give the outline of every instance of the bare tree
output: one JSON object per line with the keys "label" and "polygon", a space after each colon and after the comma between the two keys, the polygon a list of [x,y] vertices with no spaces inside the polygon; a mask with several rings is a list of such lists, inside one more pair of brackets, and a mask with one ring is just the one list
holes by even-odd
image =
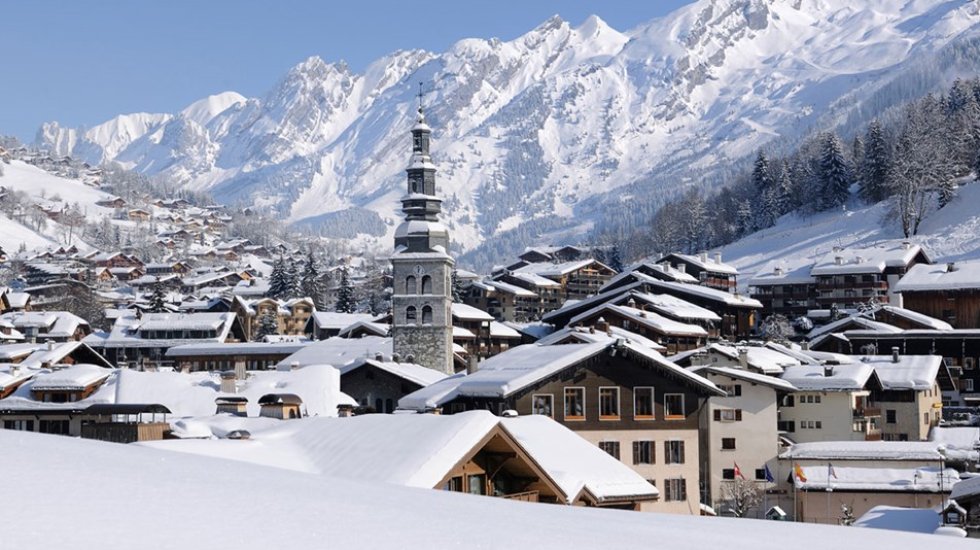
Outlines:
{"label": "bare tree", "polygon": [[729,507],[735,517],[743,517],[752,509],[757,506],[762,500],[762,489],[754,482],[739,477],[734,480],[724,483],[722,488],[723,498]]}

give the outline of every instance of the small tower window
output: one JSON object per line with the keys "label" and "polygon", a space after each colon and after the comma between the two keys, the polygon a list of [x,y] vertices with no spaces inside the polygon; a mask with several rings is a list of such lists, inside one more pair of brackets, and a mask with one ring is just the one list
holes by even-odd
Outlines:
{"label": "small tower window", "polygon": [[417,310],[414,306],[410,306],[406,308],[406,324],[413,324],[417,322]]}
{"label": "small tower window", "polygon": [[406,279],[406,294],[417,294],[417,281],[415,276],[408,276]]}
{"label": "small tower window", "polygon": [[422,324],[432,324],[433,318],[433,309],[429,306],[424,306],[422,309]]}
{"label": "small tower window", "polygon": [[432,294],[432,279],[429,275],[422,276],[421,285],[421,294]]}

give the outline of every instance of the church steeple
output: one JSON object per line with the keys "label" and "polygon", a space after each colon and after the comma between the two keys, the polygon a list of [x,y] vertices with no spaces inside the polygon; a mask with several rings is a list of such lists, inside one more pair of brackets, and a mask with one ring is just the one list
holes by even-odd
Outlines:
{"label": "church steeple", "polygon": [[453,373],[451,274],[455,261],[448,255],[449,239],[448,229],[438,221],[442,201],[436,196],[435,179],[436,168],[431,159],[429,150],[431,130],[425,119],[420,83],[418,115],[412,130],[412,151],[407,172],[407,193],[401,200],[405,219],[395,231],[395,250],[391,258],[393,282],[392,309],[392,327],[393,349],[402,358],[448,374]]}

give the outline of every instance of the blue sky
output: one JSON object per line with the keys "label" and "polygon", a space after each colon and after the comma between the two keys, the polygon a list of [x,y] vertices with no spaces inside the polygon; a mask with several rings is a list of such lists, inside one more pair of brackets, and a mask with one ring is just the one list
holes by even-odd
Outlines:
{"label": "blue sky", "polygon": [[593,12],[621,31],[667,13],[690,0],[522,1],[504,0],[388,1],[236,1],[188,0],[144,1],[102,0],[95,2],[33,0],[3,3],[0,25],[0,50],[5,54],[0,66],[0,133],[31,141],[42,121],[56,120],[67,126],[92,126],[123,112],[172,112],[207,95],[231,89],[249,97],[263,95],[293,65],[314,54],[328,61],[345,60],[357,72],[377,57],[398,49],[421,48],[439,52],[464,37],[515,39],[556,13],[576,26]]}

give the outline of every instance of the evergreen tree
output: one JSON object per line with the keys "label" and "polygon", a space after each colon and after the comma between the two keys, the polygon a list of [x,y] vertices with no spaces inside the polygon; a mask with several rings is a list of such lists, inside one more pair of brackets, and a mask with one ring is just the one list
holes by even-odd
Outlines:
{"label": "evergreen tree", "polygon": [[266,336],[278,334],[278,321],[275,314],[270,310],[265,310],[259,317],[255,336],[254,338],[256,341],[261,340]]}
{"label": "evergreen tree", "polygon": [[168,311],[162,286],[158,281],[154,285],[150,300],[148,311],[152,313],[163,313]]}
{"label": "evergreen tree", "polygon": [[301,279],[299,271],[295,261],[291,258],[285,261],[285,277],[287,285],[286,299],[298,297],[302,292]]}
{"label": "evergreen tree", "polygon": [[292,284],[289,279],[285,261],[281,255],[274,263],[272,272],[270,276],[270,284],[268,292],[268,296],[275,299],[286,299],[290,293]]}
{"label": "evergreen tree", "polygon": [[889,184],[888,180],[891,168],[889,146],[886,140],[880,123],[875,119],[869,126],[867,131],[863,156],[860,162],[859,194],[863,200],[869,203],[879,202],[887,197]]}
{"label": "evergreen tree", "polygon": [[760,149],[754,164],[751,179],[757,198],[758,207],[756,209],[758,216],[760,228],[772,226],[779,215],[778,208],[778,193],[773,172],[768,159]]}
{"label": "evergreen tree", "polygon": [[317,310],[324,310],[321,282],[321,275],[311,250],[308,254],[300,277],[301,295],[311,298],[313,300]]}
{"label": "evergreen tree", "polygon": [[850,177],[850,172],[843,153],[843,147],[837,135],[833,133],[828,133],[823,137],[819,163],[820,175],[820,210],[827,210],[844,205],[849,197]]}
{"label": "evergreen tree", "polygon": [[335,309],[337,312],[350,313],[356,312],[357,306],[353,284],[352,284],[347,266],[343,266],[340,270],[341,274],[340,283],[338,290],[338,295]]}
{"label": "evergreen tree", "polygon": [[368,312],[372,315],[376,316],[382,314],[382,301],[377,292],[372,291],[369,295],[368,302]]}
{"label": "evergreen tree", "polygon": [[452,297],[452,301],[455,303],[463,303],[462,292],[462,285],[457,272],[456,268],[454,268],[451,273]]}

